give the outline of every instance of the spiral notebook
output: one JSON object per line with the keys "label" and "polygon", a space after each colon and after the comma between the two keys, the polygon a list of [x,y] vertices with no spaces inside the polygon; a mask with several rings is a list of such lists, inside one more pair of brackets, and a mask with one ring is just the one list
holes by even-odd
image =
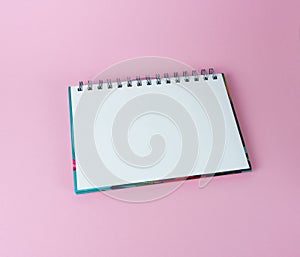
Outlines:
{"label": "spiral notebook", "polygon": [[184,72],[180,75],[176,72],[171,76],[167,73],[160,75],[140,77],[123,81],[119,79],[84,83],[80,81],[79,86],[72,86],[68,88],[69,96],[74,182],[75,192],[79,194],[90,192],[125,188],[211,176],[215,176],[242,172],[251,170],[251,166],[232,103],[227,89],[224,74],[216,74],[212,68],[208,73],[204,69],[200,71]]}

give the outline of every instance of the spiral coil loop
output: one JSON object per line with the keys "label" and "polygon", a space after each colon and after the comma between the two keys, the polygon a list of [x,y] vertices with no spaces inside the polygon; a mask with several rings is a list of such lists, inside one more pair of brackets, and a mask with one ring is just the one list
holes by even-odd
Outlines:
{"label": "spiral coil loop", "polygon": [[98,88],[97,86],[98,89],[102,89],[103,85],[103,80],[99,80],[98,83]]}
{"label": "spiral coil loop", "polygon": [[166,84],[170,84],[171,82],[170,78],[168,73],[164,73],[164,79],[165,77]]}
{"label": "spiral coil loop", "polygon": [[127,87],[132,87],[132,81],[130,77],[127,77]]}
{"label": "spiral coil loop", "polygon": [[137,86],[142,86],[142,82],[140,78],[140,76],[137,76],[136,78],[137,82]]}
{"label": "spiral coil loop", "polygon": [[[111,79],[107,79],[106,84],[108,89],[112,89],[115,82],[118,88],[122,88],[124,86],[131,87],[135,85],[139,87],[143,85],[143,82],[149,86],[153,84],[160,85],[164,82],[166,84],[170,84],[172,80],[169,75],[169,73],[164,73],[163,78],[161,78],[160,74],[156,74],[154,78],[152,78],[148,75],[142,80],[140,76],[136,76],[136,78],[133,82],[130,77],[127,77],[127,81],[122,81],[118,77],[114,83]],[[209,68],[208,73],[207,73],[206,69],[201,69],[200,76],[196,70],[192,70],[191,76],[189,76],[188,71],[183,71],[182,76],[183,77],[179,76],[179,72],[174,72],[173,78],[175,83],[180,83],[181,79],[185,82],[189,82],[192,80],[196,82],[201,80],[199,79],[207,80],[211,79],[216,80],[218,77],[213,68]],[[94,90],[94,85],[92,81],[87,81],[87,90]],[[99,80],[96,88],[100,90],[103,89],[103,84],[104,84],[103,80]],[[83,87],[84,85],[83,81],[79,81],[78,91],[84,91]]]}

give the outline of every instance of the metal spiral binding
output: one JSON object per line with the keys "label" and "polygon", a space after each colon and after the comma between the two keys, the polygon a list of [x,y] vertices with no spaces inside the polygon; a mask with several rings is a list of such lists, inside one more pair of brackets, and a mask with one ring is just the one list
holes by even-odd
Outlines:
{"label": "metal spiral binding", "polygon": [[204,69],[201,70],[201,75],[203,76],[204,80],[208,80],[208,76],[206,70]]}
{"label": "metal spiral binding", "polygon": [[112,84],[111,79],[107,79],[107,85],[108,89],[111,89],[112,88]]}
{"label": "metal spiral binding", "polygon": [[183,71],[183,75],[184,79],[185,82],[189,82],[189,78],[188,73],[187,71]]}
{"label": "metal spiral binding", "polygon": [[132,81],[130,77],[127,77],[127,87],[132,87]]}
{"label": "metal spiral binding", "polygon": [[117,84],[118,88],[121,88],[122,87],[122,83],[120,79],[121,78],[117,78]]}
{"label": "metal spiral binding", "polygon": [[148,74],[148,76],[146,76],[146,81],[147,85],[151,85],[152,83],[151,78]]}
{"label": "metal spiral binding", "polygon": [[213,68],[209,68],[209,74],[213,76],[212,77],[214,80],[217,79],[217,75],[215,73]]}
{"label": "metal spiral binding", "polygon": [[97,89],[98,87],[98,89],[102,89],[103,84],[103,80],[99,80],[98,85]]}
{"label": "metal spiral binding", "polygon": [[156,74],[156,84],[159,85],[161,84],[161,81],[160,74]]}
{"label": "metal spiral binding", "polygon": [[179,77],[178,72],[174,72],[174,74],[175,82],[178,83],[180,82],[180,78]]}
{"label": "metal spiral binding", "polygon": [[199,81],[199,76],[196,70],[193,70],[192,73],[193,78],[194,76],[194,81]]}
{"label": "metal spiral binding", "polygon": [[165,77],[166,84],[170,84],[171,82],[170,78],[168,73],[164,73],[164,79]]}
{"label": "metal spiral binding", "polygon": [[92,81],[88,81],[88,90],[92,90],[93,89],[93,85]]}
{"label": "metal spiral binding", "polygon": [[78,91],[83,91],[83,81],[79,81],[79,84]]}
{"label": "metal spiral binding", "polygon": [[[108,78],[106,83],[108,89],[112,89],[114,84],[116,82],[117,88],[127,87],[131,87],[134,85],[138,86],[138,87],[143,85],[143,82],[149,86],[153,84],[160,85],[164,83],[167,84],[171,84],[171,79],[168,73],[164,73],[163,78],[161,78],[160,74],[156,74],[154,79],[149,76],[150,75],[145,76],[145,79],[141,79],[140,76],[136,76],[136,80],[132,81],[130,77],[127,77],[127,81],[122,81],[118,77],[115,82],[113,82]],[[189,76],[188,71],[183,71],[181,78],[178,72],[174,72],[173,78],[176,83],[180,83],[182,77],[184,82],[189,82],[192,80],[196,82],[201,80],[199,79],[207,80],[211,79],[215,80],[219,77],[215,73],[213,68],[209,68],[208,73],[207,73],[206,69],[201,69],[200,76],[196,70],[193,70],[191,76]],[[94,85],[92,81],[88,81],[87,86],[87,90],[89,91],[94,89]],[[104,84],[103,80],[99,80],[96,88],[100,90],[103,89],[103,84]],[[84,91],[83,87],[84,85],[83,81],[79,81],[78,91]]]}

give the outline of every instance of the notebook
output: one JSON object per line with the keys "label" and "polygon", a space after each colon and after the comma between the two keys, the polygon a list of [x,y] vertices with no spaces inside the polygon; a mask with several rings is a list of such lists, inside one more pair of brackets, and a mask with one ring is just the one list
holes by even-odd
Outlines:
{"label": "notebook", "polygon": [[84,83],[79,81],[79,86],[68,86],[70,112],[74,186],[76,194],[140,186],[190,179],[251,171],[250,163],[245,145],[228,91],[223,73],[217,73],[211,68],[208,73],[206,70],[179,73],[140,77],[124,80],[119,79]]}

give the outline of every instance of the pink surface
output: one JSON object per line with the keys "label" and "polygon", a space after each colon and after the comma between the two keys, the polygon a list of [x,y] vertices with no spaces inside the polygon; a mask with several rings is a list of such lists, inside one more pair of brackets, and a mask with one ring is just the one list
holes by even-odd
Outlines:
{"label": "pink surface", "polygon": [[[1,171],[0,194],[0,257],[101,256],[265,256],[300,256],[299,158],[300,58],[300,25],[299,14],[300,4],[298,0],[278,1],[149,1],[53,1],[32,1],[8,1],[0,3],[1,59],[0,126],[1,144],[0,149]],[[198,68],[211,67],[226,74],[254,169],[253,173],[215,178],[205,189],[199,189],[197,180],[187,182],[177,191],[164,199],[144,204],[128,204],[114,200],[100,193],[77,196],[73,193],[72,169],[67,91],[67,85],[91,78],[107,66],[124,59],[147,55],[166,56],[180,60]]]}

